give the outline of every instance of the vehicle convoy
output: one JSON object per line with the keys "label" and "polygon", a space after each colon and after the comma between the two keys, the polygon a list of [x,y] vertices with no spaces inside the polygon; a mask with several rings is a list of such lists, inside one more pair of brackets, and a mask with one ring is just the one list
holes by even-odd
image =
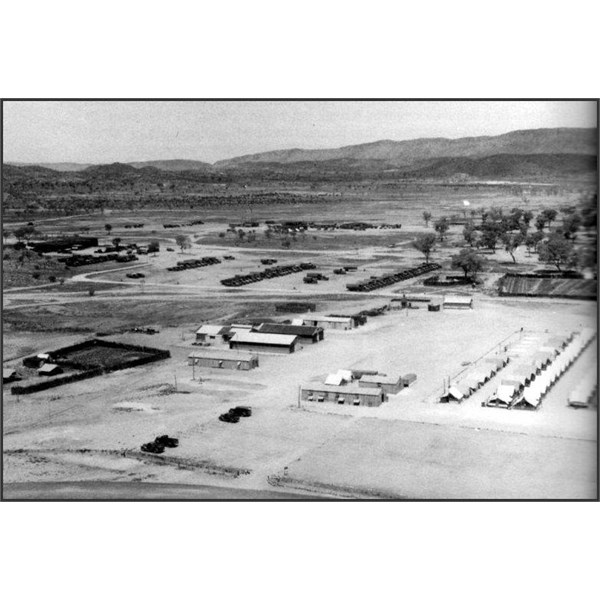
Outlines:
{"label": "vehicle convoy", "polygon": [[141,450],[144,452],[156,454],[160,454],[164,453],[165,448],[162,444],[158,444],[155,442],[149,442],[141,446]]}

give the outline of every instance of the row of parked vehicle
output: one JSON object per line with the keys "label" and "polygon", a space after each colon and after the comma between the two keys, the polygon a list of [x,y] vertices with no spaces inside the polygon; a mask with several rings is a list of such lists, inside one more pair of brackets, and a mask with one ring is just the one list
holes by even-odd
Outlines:
{"label": "row of parked vehicle", "polygon": [[98,255],[74,255],[64,258],[59,258],[58,261],[63,263],[67,266],[72,267],[78,267],[86,265],[91,265],[98,264],[110,261],[114,261],[122,263],[136,261],[139,259],[134,255],[121,255],[114,253],[108,253],[110,254]]}
{"label": "row of parked vehicle", "polygon": [[167,435],[162,435],[157,437],[156,437],[154,441],[146,443],[141,446],[141,450],[144,452],[156,454],[160,454],[164,453],[165,448],[173,448],[178,447],[179,443],[179,439],[170,437]]}
{"label": "row of parked vehicle", "polygon": [[176,266],[167,268],[168,271],[181,271],[189,269],[193,269],[221,263],[219,259],[215,257],[204,257],[200,259],[190,259],[178,262]]}
{"label": "row of parked vehicle", "polygon": [[391,274],[373,278],[359,282],[346,284],[348,291],[355,291],[366,292],[376,290],[429,272],[443,268],[437,263],[423,263],[420,266]]}
{"label": "row of parked vehicle", "polygon": [[268,279],[279,277],[300,272],[304,270],[310,270],[317,267],[312,263],[300,263],[292,265],[271,267],[259,272],[253,272],[243,275],[237,275],[231,278],[221,280],[221,284],[230,287],[237,287]]}
{"label": "row of parked vehicle", "polygon": [[241,417],[250,417],[252,414],[252,408],[245,406],[237,406],[232,408],[226,413],[224,413],[219,416],[219,420],[223,422],[232,423],[238,423]]}

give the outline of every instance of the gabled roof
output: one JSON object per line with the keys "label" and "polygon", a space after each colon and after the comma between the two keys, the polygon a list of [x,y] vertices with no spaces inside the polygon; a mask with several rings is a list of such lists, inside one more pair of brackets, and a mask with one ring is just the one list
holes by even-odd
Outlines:
{"label": "gabled roof", "polygon": [[443,304],[472,304],[473,298],[469,296],[463,296],[449,295],[444,297]]}
{"label": "gabled roof", "polygon": [[214,335],[218,335],[226,328],[221,325],[210,325],[206,324],[201,326],[196,332],[196,334]]}
{"label": "gabled roof", "polygon": [[283,346],[290,346],[295,343],[297,337],[293,335],[267,334],[243,330],[237,331],[231,340],[232,342],[247,343]]}
{"label": "gabled roof", "polygon": [[359,381],[367,383],[384,384],[399,384],[402,378],[400,375],[391,376],[393,375],[387,375],[380,374],[376,375],[363,375]]}
{"label": "gabled roof", "polygon": [[55,370],[60,368],[58,365],[54,364],[46,363],[37,371],[43,373],[51,372]]}
{"label": "gabled roof", "polygon": [[278,323],[263,323],[254,329],[260,333],[273,334],[277,334],[292,335],[302,337],[311,337],[320,332],[323,328],[316,326],[293,325]]}

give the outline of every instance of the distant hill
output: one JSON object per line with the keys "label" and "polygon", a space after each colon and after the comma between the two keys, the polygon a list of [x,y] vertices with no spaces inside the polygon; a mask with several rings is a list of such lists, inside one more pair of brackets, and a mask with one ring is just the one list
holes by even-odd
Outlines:
{"label": "distant hill", "polygon": [[480,157],[504,154],[564,154],[597,155],[597,129],[558,128],[552,129],[520,130],[497,136],[472,137],[455,139],[441,138],[426,138],[403,141],[385,140],[333,149],[312,150],[294,149],[267,152],[237,157],[215,163],[216,168],[232,168],[245,163],[267,162],[274,163],[320,162],[334,160],[351,160],[355,161],[376,160],[394,166],[407,166],[423,160],[447,157]]}
{"label": "distant hill", "polygon": [[132,162],[127,164],[136,168],[151,167],[165,171],[184,171],[205,170],[209,170],[213,167],[210,163],[193,160],[177,159],[173,159],[171,160],[162,160],[138,162]]}
{"label": "distant hill", "polygon": [[81,171],[93,165],[90,163],[76,163],[68,162],[46,163],[29,163],[11,162],[6,164],[14,165],[18,167],[37,166],[54,170],[55,171],[63,171],[67,172],[76,171]]}

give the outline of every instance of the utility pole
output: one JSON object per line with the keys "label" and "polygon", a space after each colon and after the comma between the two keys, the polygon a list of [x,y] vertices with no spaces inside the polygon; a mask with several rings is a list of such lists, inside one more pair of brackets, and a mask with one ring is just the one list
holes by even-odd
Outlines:
{"label": "utility pole", "polygon": [[177,380],[176,373],[175,371],[173,372],[174,376],[175,389],[176,393],[178,391],[177,386]]}

